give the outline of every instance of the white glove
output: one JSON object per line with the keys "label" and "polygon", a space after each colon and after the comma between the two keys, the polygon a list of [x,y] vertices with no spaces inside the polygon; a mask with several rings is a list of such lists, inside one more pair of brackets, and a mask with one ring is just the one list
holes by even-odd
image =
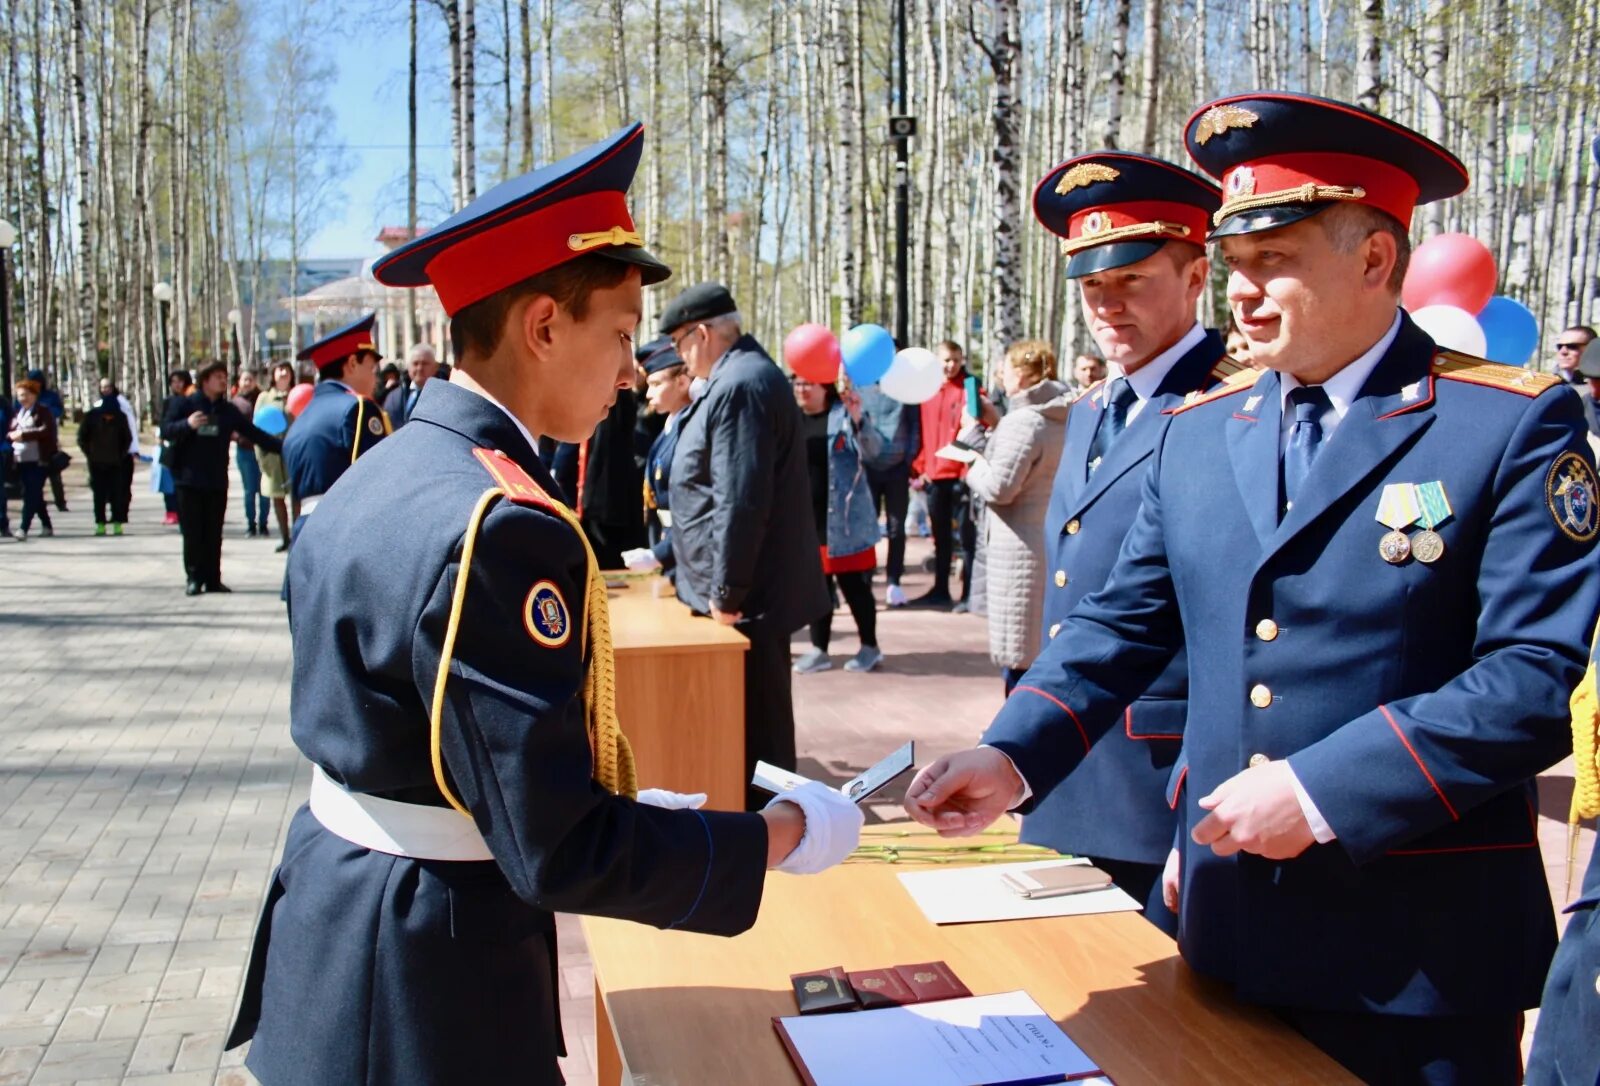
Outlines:
{"label": "white glove", "polygon": [[812,874],[821,872],[843,861],[857,846],[864,817],[859,807],[836,790],[816,781],[809,781],[775,797],[767,806],[787,802],[799,806],[805,818],[804,833],[798,845],[774,870],[795,874]]}
{"label": "white glove", "polygon": [[655,556],[652,551],[646,548],[639,548],[622,551],[622,560],[627,569],[637,572],[648,572],[660,569],[662,564]]}
{"label": "white glove", "polygon": [[697,809],[703,806],[708,798],[706,793],[687,794],[654,788],[640,790],[635,798],[640,803],[664,809]]}

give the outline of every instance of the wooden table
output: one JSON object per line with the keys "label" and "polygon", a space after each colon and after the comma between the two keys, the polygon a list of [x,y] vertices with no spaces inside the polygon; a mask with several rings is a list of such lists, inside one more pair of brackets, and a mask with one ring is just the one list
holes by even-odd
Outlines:
{"label": "wooden table", "polygon": [[744,807],[745,787],[743,722],[744,712],[743,654],[749,646],[744,636],[707,618],[697,617],[675,597],[666,581],[632,578],[618,587],[608,587],[616,671],[618,717],[634,751],[640,785],[684,792],[707,792],[710,807],[737,810]]}
{"label": "wooden table", "polygon": [[852,970],[943,959],[977,995],[1024,988],[1120,1086],[1270,1083],[1277,1085],[1353,1083],[1355,1079],[1269,1013],[1241,1005],[1220,985],[1201,979],[1180,962],[1173,942],[1134,913],[936,927],[925,919],[894,877],[902,868],[876,864],[848,864],[817,877],[768,874],[760,918],[753,930],[731,940],[590,917],[583,921],[595,973],[599,1083],[616,1086],[625,1066],[640,1086],[786,1086],[801,1082],[772,1028],[771,1018],[795,1013],[789,975],[837,965]]}

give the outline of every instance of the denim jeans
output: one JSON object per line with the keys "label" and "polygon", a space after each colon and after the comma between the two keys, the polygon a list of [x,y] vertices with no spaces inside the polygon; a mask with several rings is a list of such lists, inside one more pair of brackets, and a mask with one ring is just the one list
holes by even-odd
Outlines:
{"label": "denim jeans", "polygon": [[40,462],[18,464],[23,493],[20,529],[25,533],[29,530],[36,514],[44,528],[53,527],[44,498],[44,486],[47,474],[46,466]]}
{"label": "denim jeans", "polygon": [[247,526],[254,526],[265,532],[270,501],[261,492],[261,470],[254,450],[248,450],[235,446],[235,460],[243,486],[243,499]]}

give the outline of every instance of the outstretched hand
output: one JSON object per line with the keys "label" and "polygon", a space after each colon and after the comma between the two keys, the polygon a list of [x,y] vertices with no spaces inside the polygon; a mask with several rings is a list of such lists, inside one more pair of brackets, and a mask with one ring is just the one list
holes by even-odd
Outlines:
{"label": "outstretched hand", "polygon": [[1023,781],[1008,757],[996,748],[978,747],[941,758],[921,770],[908,788],[905,809],[914,820],[937,830],[941,836],[956,837],[977,834],[1020,801],[1024,788]]}

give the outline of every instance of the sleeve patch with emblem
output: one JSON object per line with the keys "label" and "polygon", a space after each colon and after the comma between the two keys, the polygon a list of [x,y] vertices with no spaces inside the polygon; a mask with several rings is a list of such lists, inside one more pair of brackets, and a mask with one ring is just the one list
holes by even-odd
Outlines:
{"label": "sleeve patch with emblem", "polygon": [[1582,456],[1573,452],[1566,452],[1557,458],[1547,474],[1546,485],[1547,505],[1557,525],[1564,534],[1578,542],[1591,542],[1600,530],[1595,504],[1597,492],[1595,471]]}
{"label": "sleeve patch with emblem", "polygon": [[524,620],[527,631],[536,642],[548,648],[560,648],[570,640],[571,624],[569,611],[560,591],[552,582],[547,580],[536,583],[530,591],[524,604]]}
{"label": "sleeve patch with emblem", "polygon": [[382,436],[384,432],[383,423],[381,417],[373,416],[367,422],[367,428],[370,433],[375,436]]}

